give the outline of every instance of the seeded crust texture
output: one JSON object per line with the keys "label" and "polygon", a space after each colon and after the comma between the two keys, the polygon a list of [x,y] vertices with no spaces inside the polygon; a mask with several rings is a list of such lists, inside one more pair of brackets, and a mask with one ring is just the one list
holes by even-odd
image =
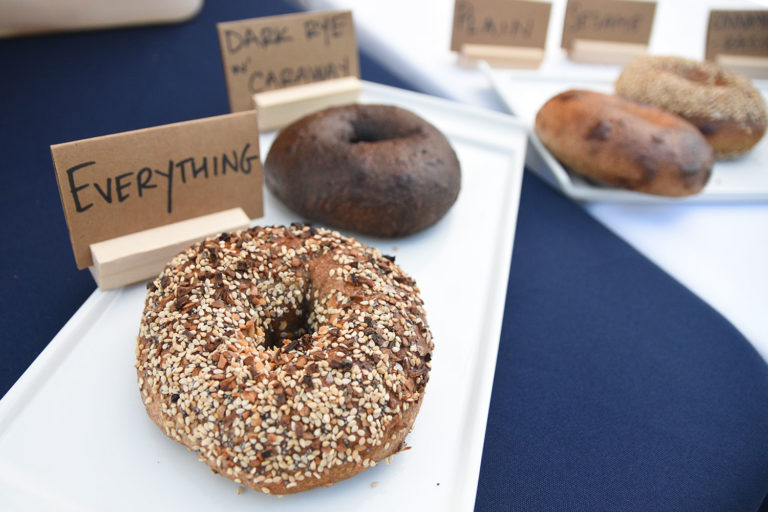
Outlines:
{"label": "seeded crust texture", "polygon": [[258,228],[206,240],[175,257],[155,281],[149,283],[138,339],[136,365],[141,396],[150,417],[168,436],[187,446],[216,472],[259,491],[280,495],[328,485],[349,477],[404,449],[404,440],[415,419],[428,381],[433,344],[417,286],[388,256],[335,232],[299,225]]}
{"label": "seeded crust texture", "polygon": [[695,127],[680,117],[657,108],[633,102],[616,96],[583,90],[570,90],[552,97],[537,113],[535,127],[538,137],[555,157],[576,173],[612,186],[645,193],[668,196],[687,196],[699,192],[708,182],[714,162],[713,150]]}
{"label": "seeded crust texture", "polygon": [[400,237],[416,233],[434,224],[445,215],[457,199],[461,181],[460,164],[448,140],[437,128],[413,113],[395,106],[354,104],[326,109],[307,116],[293,123],[281,131],[271,146],[264,165],[265,184],[274,195],[290,208],[308,218],[328,226],[379,237]]}
{"label": "seeded crust texture", "polygon": [[727,70],[712,62],[701,62],[672,56],[646,56],[633,60],[624,68],[615,85],[616,93],[626,98],[658,107],[681,116],[699,128],[715,151],[716,157],[725,158],[737,156],[747,151],[760,141],[766,130],[768,115],[765,102],[759,90],[745,77]]}

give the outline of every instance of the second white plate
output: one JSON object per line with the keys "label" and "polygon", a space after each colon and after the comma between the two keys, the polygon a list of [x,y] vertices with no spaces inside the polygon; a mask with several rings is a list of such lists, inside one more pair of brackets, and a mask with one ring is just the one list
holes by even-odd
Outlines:
{"label": "second white plate", "polygon": [[[530,131],[529,149],[526,164],[551,184],[573,199],[587,201],[688,203],[695,202],[768,201],[768,137],[764,137],[752,151],[736,159],[717,161],[708,185],[698,194],[683,198],[671,198],[640,193],[604,186],[596,185],[567,170],[543,145],[533,130],[536,113],[547,100],[559,93],[571,89],[584,89],[607,93],[613,93],[613,80],[618,72],[603,74],[598,77],[550,76],[538,75],[534,72],[492,69],[485,63],[481,63],[480,67],[508,109],[524,123]],[[768,91],[760,89],[764,96],[768,99]]]}

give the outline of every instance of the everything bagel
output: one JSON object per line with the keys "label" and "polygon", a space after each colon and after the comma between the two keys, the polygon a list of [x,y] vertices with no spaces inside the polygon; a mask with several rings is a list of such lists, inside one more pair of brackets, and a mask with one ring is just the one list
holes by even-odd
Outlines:
{"label": "everything bagel", "polygon": [[168,436],[187,446],[217,473],[264,493],[285,494],[327,485],[352,476],[401,450],[421,404],[429,374],[433,342],[417,286],[389,257],[339,233],[299,225],[258,228],[206,240],[179,254],[149,286],[138,338],[136,365],[141,396],[150,417]]}

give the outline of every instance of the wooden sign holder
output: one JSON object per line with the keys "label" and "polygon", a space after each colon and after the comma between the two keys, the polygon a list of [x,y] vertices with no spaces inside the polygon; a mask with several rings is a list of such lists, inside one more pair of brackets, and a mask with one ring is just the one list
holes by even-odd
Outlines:
{"label": "wooden sign holder", "polygon": [[738,55],[718,54],[715,59],[716,63],[727,69],[741,74],[753,79],[768,79],[768,57],[757,57]]}
{"label": "wooden sign holder", "polygon": [[253,94],[253,101],[254,107],[258,112],[259,131],[266,131],[281,128],[308,114],[329,107],[357,102],[362,86],[360,79],[354,76],[350,76],[336,79],[332,79]]}
{"label": "wooden sign holder", "polygon": [[197,241],[225,232],[237,231],[249,227],[250,220],[247,214],[239,207],[129,234],[89,245],[94,265],[89,268],[100,289],[107,290],[156,277],[167,263],[177,254]]}
{"label": "wooden sign holder", "polygon": [[476,68],[478,60],[485,60],[491,67],[500,68],[527,69],[537,69],[540,67],[545,55],[545,51],[543,48],[508,46],[473,44],[462,44],[459,53],[459,64],[462,68],[471,69]]}
{"label": "wooden sign holder", "polygon": [[570,59],[577,62],[597,64],[614,65],[624,65],[636,58],[647,54],[648,50],[648,45],[644,44],[616,42],[612,41],[603,41],[584,39],[574,39],[568,53]]}

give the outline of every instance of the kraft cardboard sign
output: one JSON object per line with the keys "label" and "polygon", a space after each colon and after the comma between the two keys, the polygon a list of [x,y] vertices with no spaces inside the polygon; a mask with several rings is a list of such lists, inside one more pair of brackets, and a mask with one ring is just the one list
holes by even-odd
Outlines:
{"label": "kraft cardboard sign", "polygon": [[77,266],[82,269],[92,265],[89,245],[124,235],[240,206],[251,219],[263,216],[262,181],[257,113],[249,111],[104,136],[51,146],[57,181]]}
{"label": "kraft cardboard sign", "polygon": [[219,23],[217,27],[231,110],[235,112],[253,108],[252,96],[257,93],[326,80],[351,76],[359,77],[359,60],[351,11],[333,11],[292,14]]}
{"label": "kraft cardboard sign", "polygon": [[656,2],[626,0],[568,0],[566,8],[561,45],[565,49],[571,49],[574,39],[622,43],[627,43],[647,45],[650,39],[655,14]]}
{"label": "kraft cardboard sign", "polygon": [[457,0],[455,4],[451,45],[451,51],[460,51],[463,44],[471,44],[541,48],[545,48],[551,7],[549,2],[506,0]]}
{"label": "kraft cardboard sign", "polygon": [[705,56],[706,60],[716,60],[718,55],[734,55],[752,57],[768,57],[768,10],[711,10],[709,18]]}

